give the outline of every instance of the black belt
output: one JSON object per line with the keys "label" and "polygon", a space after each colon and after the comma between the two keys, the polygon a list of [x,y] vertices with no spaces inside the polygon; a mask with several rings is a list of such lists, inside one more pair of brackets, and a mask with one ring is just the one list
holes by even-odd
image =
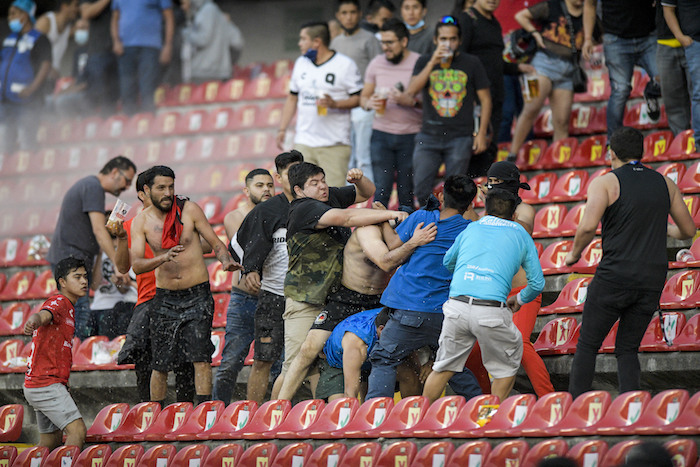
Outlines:
{"label": "black belt", "polygon": [[451,297],[450,298],[467,303],[474,305],[481,306],[504,307],[506,306],[505,303],[495,300],[487,300],[479,299],[472,297],[464,295],[459,296]]}

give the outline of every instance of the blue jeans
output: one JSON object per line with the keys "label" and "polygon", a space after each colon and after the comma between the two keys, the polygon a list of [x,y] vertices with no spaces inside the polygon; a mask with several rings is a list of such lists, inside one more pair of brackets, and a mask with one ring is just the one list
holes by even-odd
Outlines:
{"label": "blue jeans", "polygon": [[675,135],[691,127],[691,100],[692,84],[683,47],[672,47],[658,43],[657,50],[657,62],[663,99],[670,129]]}
{"label": "blue jeans", "polygon": [[472,153],[473,136],[450,137],[434,136],[421,132],[416,135],[413,157],[414,181],[414,192],[419,204],[423,206],[433,190],[438,172],[441,164],[445,163],[445,177],[456,174],[466,174],[468,169]]}
{"label": "blue jeans", "polygon": [[372,134],[372,126],[374,118],[374,111],[367,111],[359,107],[351,109],[351,156],[349,164],[349,168],[360,168],[366,177],[373,181],[372,161],[370,155],[370,138]]}
{"label": "blue jeans", "polygon": [[140,111],[155,112],[154,94],[161,76],[161,67],[159,62],[160,50],[152,47],[125,47],[123,55],[118,58],[121,102],[123,111],[127,114],[131,115]]}
{"label": "blue jeans", "polygon": [[657,46],[656,37],[652,35],[641,38],[622,38],[615,35],[605,33],[603,37],[605,61],[608,68],[611,87],[611,94],[608,102],[607,111],[608,140],[614,131],[623,125],[625,107],[631,90],[631,80],[635,65],[641,66],[652,79],[657,78],[656,54]]}
{"label": "blue jeans", "polygon": [[230,300],[227,311],[226,327],[224,348],[222,354],[222,360],[215,377],[212,396],[213,400],[220,400],[228,405],[240,371],[244,365],[244,361],[254,337],[254,320],[257,303],[257,297],[232,289]]}
{"label": "blue jeans", "polygon": [[[371,353],[369,359],[372,367],[369,379],[367,399],[378,397],[392,397],[395,389],[397,366],[408,358],[414,351],[426,346],[437,349],[443,321],[443,313],[421,312],[405,310],[392,310],[389,319]],[[450,381],[450,385],[456,393],[468,399],[481,394],[481,390],[474,376],[470,370],[466,369],[461,373],[455,374]]]}
{"label": "blue jeans", "polygon": [[119,86],[117,60],[115,55],[110,51],[89,54],[85,70],[87,87],[86,91],[87,97],[93,109],[99,109],[102,116],[109,116],[115,113],[116,103],[119,97]]}
{"label": "blue jeans", "polygon": [[372,166],[376,191],[374,199],[387,206],[390,198],[394,181],[397,183],[399,206],[413,206],[413,167],[412,162],[416,134],[399,135],[373,130],[371,138],[371,152]]}
{"label": "blue jeans", "polygon": [[700,147],[700,61],[700,42],[694,40],[691,45],[685,49],[685,55],[692,85],[691,103],[692,121],[692,126],[696,143],[696,147]]}

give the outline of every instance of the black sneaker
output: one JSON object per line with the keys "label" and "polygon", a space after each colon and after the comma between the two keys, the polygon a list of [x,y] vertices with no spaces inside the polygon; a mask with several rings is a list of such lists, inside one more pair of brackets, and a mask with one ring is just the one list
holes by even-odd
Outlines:
{"label": "black sneaker", "polygon": [[659,84],[652,78],[647,84],[644,91],[644,96],[647,106],[649,118],[654,121],[658,121],[660,117],[660,105],[658,99],[661,95],[661,90]]}

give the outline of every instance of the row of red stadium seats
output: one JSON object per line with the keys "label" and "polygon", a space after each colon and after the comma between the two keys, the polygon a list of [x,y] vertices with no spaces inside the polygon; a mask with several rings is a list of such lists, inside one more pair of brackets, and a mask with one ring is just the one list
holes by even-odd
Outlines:
{"label": "row of red stadium seats", "polygon": [[[357,466],[382,467],[429,467],[434,466],[459,467],[475,465],[493,467],[519,466],[534,467],[543,459],[554,456],[564,456],[572,459],[579,465],[594,465],[602,467],[613,467],[621,464],[631,449],[640,444],[641,440],[626,440],[610,446],[603,440],[586,440],[569,447],[565,440],[545,440],[531,447],[524,440],[509,440],[493,446],[487,441],[474,441],[456,445],[449,441],[433,442],[419,449],[413,441],[397,441],[383,448],[378,442],[363,442],[350,447],[338,442],[324,444],[316,448],[305,442],[291,443],[280,449],[272,442],[256,443],[247,449],[236,443],[223,444],[213,449],[203,444],[188,445],[178,450],[173,444],[159,444],[145,451],[140,444],[129,444],[112,451],[108,444],[93,445],[82,452],[76,447],[59,447],[50,453],[46,447],[36,447],[25,450],[18,456],[15,446],[6,446],[0,452],[0,459],[8,459],[12,466],[25,466],[60,467],[62,459],[69,458],[73,467],[88,467],[98,465],[109,467],[123,467],[128,465],[185,467],[196,465],[203,467],[278,467],[303,466],[316,467],[329,466],[346,467]],[[664,446],[673,457],[675,464],[692,467],[697,460],[697,447],[693,440],[678,439],[665,442]]]}

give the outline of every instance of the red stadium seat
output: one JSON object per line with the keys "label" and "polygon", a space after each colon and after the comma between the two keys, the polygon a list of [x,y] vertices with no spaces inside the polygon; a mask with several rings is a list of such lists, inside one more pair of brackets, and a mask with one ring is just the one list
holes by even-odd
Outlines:
{"label": "red stadium seat", "polygon": [[280,124],[282,115],[282,110],[284,106],[284,102],[277,102],[266,105],[258,112],[256,124],[256,128],[278,128]]}
{"label": "red stadium seat", "polygon": [[77,140],[86,142],[101,139],[102,135],[100,133],[101,128],[105,121],[99,117],[95,116],[93,117],[88,117],[71,125],[70,122],[65,122],[60,124],[59,133],[58,137],[60,142],[67,143],[71,143]]}
{"label": "red stadium seat", "polygon": [[595,133],[594,123],[597,112],[598,112],[594,106],[588,105],[574,105],[569,119],[569,133],[572,135],[582,135]]}
{"label": "red stadium seat", "polygon": [[222,358],[222,354],[224,346],[225,336],[225,331],[212,331],[210,339],[215,348],[214,352],[212,355],[212,366],[219,366],[221,362]]}
{"label": "red stadium seat", "polygon": [[538,314],[541,315],[551,314],[572,313],[582,312],[587,295],[587,289],[591,279],[590,277],[585,277],[572,280],[566,284],[559,294],[555,302],[550,305],[541,308]]}
{"label": "red stadium seat", "polygon": [[700,192],[700,162],[695,162],[687,168],[684,175],[680,180],[678,184],[680,190],[684,193],[696,193]]}
{"label": "red stadium seat", "polygon": [[361,438],[365,437],[365,433],[370,430],[375,429],[381,426],[387,418],[393,409],[394,405],[393,398],[387,397],[378,397],[364,402],[360,407],[355,415],[345,427],[330,433],[333,438]]}
{"label": "red stadium seat", "polygon": [[111,351],[110,340],[105,336],[92,336],[84,340],[74,355],[71,371],[90,371],[100,369],[115,369],[113,363],[113,356]]}
{"label": "red stadium seat", "polygon": [[211,263],[208,267],[211,289],[213,293],[229,292],[231,287],[232,279],[232,272],[224,271],[220,262]]}
{"label": "red stadium seat", "polygon": [[218,102],[227,102],[238,101],[242,98],[245,85],[245,80],[238,78],[234,78],[222,84],[219,88],[217,99]]}
{"label": "red stadium seat", "polygon": [[476,466],[483,465],[491,451],[491,445],[486,441],[472,441],[470,442],[466,442],[459,446],[457,448],[452,454],[447,464],[447,467],[453,467]]}
{"label": "red stadium seat", "polygon": [[[558,236],[567,237],[573,237],[575,234],[578,226],[585,210],[585,203],[582,202],[572,207],[568,212],[562,222],[557,232]],[[600,223],[599,228],[600,230]]]}
{"label": "red stadium seat", "polygon": [[551,457],[564,457],[568,450],[568,445],[566,441],[559,439],[551,439],[542,441],[531,447],[528,451],[523,462],[523,467],[537,467],[542,460]]}
{"label": "red stadium seat", "polygon": [[155,421],[161,410],[160,404],[156,402],[145,402],[136,405],[130,409],[119,428],[110,433],[105,434],[101,437],[103,442],[130,442],[134,441],[134,436],[142,433],[150,427]]}
{"label": "red stadium seat", "polygon": [[206,119],[203,124],[203,130],[206,132],[224,132],[236,130],[235,122],[236,124],[236,113],[231,107],[222,107],[213,110],[208,114]]}
{"label": "red stadium seat", "polygon": [[199,404],[179,427],[175,430],[169,433],[165,433],[162,438],[168,441],[190,441],[200,439],[197,435],[213,428],[216,423],[219,419],[225,408],[225,404],[220,401],[209,401]]}
{"label": "red stadium seat", "polygon": [[572,402],[572,396],[567,392],[553,392],[541,397],[533,407],[530,414],[522,424],[512,430],[512,436],[538,437],[547,436],[555,429],[567,413]]}
{"label": "red stadium seat", "polygon": [[601,259],[603,254],[602,247],[602,240],[597,238],[585,247],[578,262],[572,266],[572,272],[583,274],[594,274]]}
{"label": "red stadium seat", "polygon": [[175,86],[168,94],[168,98],[167,105],[172,106],[185,106],[191,104],[191,99],[193,91],[194,85],[189,83],[185,83]]}
{"label": "red stadium seat", "polygon": [[210,452],[205,461],[201,465],[201,467],[232,467],[236,466],[238,461],[244,452],[244,448],[240,444],[231,443],[218,446]]}
{"label": "red stadium seat", "polygon": [[58,293],[55,280],[52,271],[49,269],[40,273],[33,282],[32,286],[25,296],[29,299],[46,299]]}
{"label": "red stadium seat", "polygon": [[219,90],[222,85],[221,81],[214,81],[204,82],[194,87],[190,100],[194,104],[211,104],[217,102]]}
{"label": "red stadium seat", "polygon": [[160,467],[164,465],[171,465],[177,450],[174,445],[168,444],[159,444],[148,449],[143,455],[139,461],[139,466],[148,467]]}
{"label": "red stadium seat", "polygon": [[272,79],[265,74],[261,74],[255,78],[247,81],[243,91],[243,99],[248,100],[267,99],[272,83]]}
{"label": "red stadium seat", "polygon": [[214,165],[207,168],[201,172],[196,182],[198,191],[210,193],[215,192],[227,191],[227,184],[229,181],[226,177],[226,171],[227,167],[224,165]]}
{"label": "red stadium seat", "polygon": [[240,434],[240,437],[253,440],[262,439],[264,434],[275,430],[286,418],[291,410],[291,402],[286,400],[272,400],[265,403],[256,410],[250,421],[244,428]]}
{"label": "red stadium seat", "polygon": [[12,466],[17,456],[17,447],[9,445],[4,446],[0,446],[0,465]]}
{"label": "red stadium seat", "polygon": [[[640,344],[639,351],[648,352],[677,351],[672,345],[681,333],[686,324],[686,315],[680,312],[665,312],[663,315],[663,324],[660,319],[653,318],[647,328]],[[667,339],[671,344],[670,346],[666,341]]]}
{"label": "red stadium seat", "polygon": [[374,466],[378,459],[382,449],[380,444],[376,442],[364,442],[354,446],[348,450],[342,458],[338,467]]}
{"label": "red stadium seat", "polygon": [[359,401],[355,398],[343,397],[332,401],[327,404],[316,421],[317,422],[311,424],[308,428],[297,433],[297,438],[327,439],[331,437],[330,433],[336,430],[341,430],[348,425],[359,409]]}
{"label": "red stadium seat", "polygon": [[579,466],[588,467],[600,465],[608,450],[608,445],[606,441],[598,439],[588,439],[578,443],[570,448],[567,454],[568,457],[576,461]]}
{"label": "red stadium seat", "polygon": [[77,446],[60,446],[51,451],[44,461],[42,463],[42,467],[61,467],[73,464],[73,459],[77,458],[80,452],[80,448]]}
{"label": "red stadium seat", "polygon": [[484,426],[487,425],[488,419],[484,419],[483,414],[485,406],[496,406],[500,403],[497,396],[489,394],[485,394],[471,398],[467,401],[458,413],[456,422],[451,425],[448,429],[439,431],[445,437],[454,437],[459,438],[480,436],[480,434],[483,430]]}
{"label": "red stadium seat", "polygon": [[629,126],[641,130],[646,130],[656,128],[656,121],[652,120],[649,115],[646,103],[642,102],[636,102],[638,103],[629,104],[625,112],[623,122],[625,126]]}
{"label": "red stadium seat", "polygon": [[28,467],[41,466],[48,456],[49,454],[49,448],[42,446],[32,446],[19,453],[11,467]]}
{"label": "red stadium seat", "polygon": [[634,429],[642,414],[649,404],[651,397],[649,393],[645,391],[630,391],[619,395],[614,399],[609,409],[605,414],[596,427],[596,434],[603,436],[616,435],[620,435],[629,433]]}
{"label": "red stadium seat", "polygon": [[213,295],[215,303],[215,307],[214,316],[212,327],[215,328],[222,328],[226,326],[227,312],[228,304],[230,299],[230,295],[223,293]]}
{"label": "red stadium seat", "polygon": [[385,422],[381,424],[378,428],[367,431],[365,437],[401,437],[402,433],[414,426],[421,421],[428,409],[429,403],[427,398],[422,396],[411,396],[403,399],[397,404],[390,413]]}
{"label": "red stadium seat", "polygon": [[678,337],[674,340],[673,347],[682,351],[700,351],[700,314],[695,314],[689,319]]}
{"label": "red stadium seat", "polygon": [[649,163],[669,160],[668,159],[667,150],[670,146],[673,139],[673,133],[668,130],[652,132],[644,138],[644,155],[641,162]]}
{"label": "red stadium seat", "polygon": [[686,405],[685,409],[671,424],[676,435],[687,436],[700,434],[700,392],[696,392],[690,399]]}
{"label": "red stadium seat", "polygon": [[116,403],[107,406],[99,411],[92,424],[87,431],[86,438],[87,442],[92,443],[101,442],[104,435],[112,433],[122,425],[125,416],[129,410],[129,405],[126,403]]}
{"label": "red stadium seat", "polygon": [[594,434],[598,424],[611,405],[611,395],[605,391],[590,391],[582,394],[574,400],[569,410],[565,416],[561,421],[552,431],[552,436],[581,436]]}
{"label": "red stadium seat", "polygon": [[0,342],[0,373],[11,373],[26,372],[26,362],[22,361],[21,355],[25,347],[25,345],[23,341],[19,339],[8,339]]}
{"label": "red stadium seat", "polygon": [[664,447],[672,457],[673,465],[676,466],[694,466],[698,458],[697,446],[694,440],[688,439],[677,439],[673,440],[670,440],[664,443]]}
{"label": "red stadium seat", "polygon": [[407,467],[411,465],[416,454],[417,450],[415,443],[411,441],[398,441],[391,444],[382,450],[376,463],[372,465],[379,467],[386,467],[405,466]]}
{"label": "red stadium seat", "polygon": [[684,268],[696,268],[700,267],[700,240],[695,239],[692,244],[689,250],[693,257],[694,258],[689,260],[683,261],[673,261],[669,262],[669,268],[673,269]]}
{"label": "red stadium seat", "polygon": [[[43,235],[38,235],[29,240],[24,242],[19,252],[17,266],[21,266],[25,267],[32,266],[46,266],[48,263],[43,256],[48,250],[50,243],[47,237]],[[57,216],[47,216],[47,221],[51,221],[55,227]],[[44,223],[42,221],[42,231]]]}
{"label": "red stadium seat", "polygon": [[337,466],[347,452],[347,448],[344,443],[336,442],[334,443],[330,443],[324,444],[315,449],[305,465],[308,467],[318,467]]}
{"label": "red stadium seat", "polygon": [[484,467],[507,467],[515,465],[522,465],[528,450],[528,443],[523,440],[510,440],[501,443],[494,447],[484,463]]}
{"label": "red stadium seat", "polygon": [[442,397],[431,404],[422,420],[410,429],[402,433],[402,437],[412,437],[425,438],[440,437],[439,433],[450,428],[457,420],[458,413],[465,404],[465,399],[460,395]]}
{"label": "red stadium seat", "polygon": [[24,325],[31,314],[29,304],[25,302],[16,302],[3,309],[0,313],[0,336],[15,335],[22,335],[23,333]]}
{"label": "red stadium seat", "polygon": [[255,444],[244,451],[236,464],[236,467],[262,467],[271,465],[274,461],[278,449],[274,443],[268,442]]}
{"label": "red stadium seat", "polygon": [[543,272],[544,275],[561,274],[566,274],[571,272],[571,268],[566,266],[564,262],[567,255],[571,250],[573,246],[573,242],[569,240],[562,240],[549,245],[540,256],[540,260]]}
{"label": "red stadium seat", "polygon": [[212,219],[219,217],[222,207],[222,202],[220,196],[208,196],[198,200],[197,203],[204,213],[208,221],[213,224]]}
{"label": "red stadium seat", "polygon": [[299,433],[311,427],[319,418],[325,406],[325,402],[320,399],[312,399],[299,402],[294,406],[281,424],[274,428],[263,434],[262,438],[268,439],[270,438],[293,439],[299,438]]}
{"label": "red stadium seat", "polygon": [[699,157],[694,138],[693,130],[688,129],[678,134],[673,140],[668,148],[666,153],[670,160],[678,160],[695,159]]}
{"label": "red stadium seat", "polygon": [[234,402],[227,406],[210,429],[195,436],[196,439],[210,440],[217,439],[237,439],[242,431],[251,419],[257,409],[257,403],[253,401],[245,400]]}
{"label": "red stadium seat", "polygon": [[561,317],[547,322],[540,332],[536,341],[533,345],[538,354],[543,355],[558,355],[568,353],[569,345],[568,345],[573,337],[578,326],[576,319],[572,317]]}
{"label": "red stadium seat", "polygon": [[174,434],[178,432],[179,428],[185,424],[185,421],[191,417],[193,410],[193,406],[191,402],[179,402],[168,405],[164,408],[157,417],[154,423],[148,429],[141,433],[134,435],[133,439],[137,441],[165,441],[166,434]]}
{"label": "red stadium seat", "polygon": [[629,450],[643,442],[637,438],[632,440],[628,440],[622,441],[614,445],[612,445],[599,465],[602,467],[614,467],[621,466],[624,462]]}
{"label": "red stadium seat", "polygon": [[525,169],[536,164],[540,157],[545,153],[547,146],[547,142],[541,139],[538,139],[525,142],[518,152],[516,161],[516,165],[521,168]]}
{"label": "red stadium seat", "polygon": [[151,136],[162,136],[160,137],[174,136],[178,127],[178,123],[181,116],[179,112],[170,111],[168,112],[159,113],[152,126]]}
{"label": "red stadium seat", "polygon": [[587,193],[584,189],[588,179],[588,173],[584,170],[574,170],[562,175],[557,181],[552,191],[551,200],[556,203],[580,201],[586,198]]}
{"label": "red stadium seat", "polygon": [[177,134],[182,135],[196,134],[202,131],[204,122],[207,118],[208,112],[200,109],[196,109],[188,112],[181,116],[177,124],[176,131]]}
{"label": "red stadium seat", "polygon": [[535,215],[534,224],[533,238],[542,238],[559,237],[558,230],[566,215],[567,211],[566,207],[560,204],[558,205],[550,205],[542,207]]}
{"label": "red stadium seat", "polygon": [[160,107],[173,105],[174,101],[173,94],[173,90],[166,84],[157,87],[154,93],[154,102],[156,107]]}
{"label": "red stadium seat", "polygon": [[265,71],[272,76],[276,78],[280,78],[291,74],[294,63],[292,60],[285,59],[281,59],[274,62],[265,67]]}
{"label": "red stadium seat", "polygon": [[491,438],[499,438],[506,437],[507,432],[513,428],[519,426],[526,418],[536,401],[536,396],[533,394],[520,394],[509,397],[499,405],[498,409],[491,420],[480,430],[479,435]]}
{"label": "red stadium seat", "polygon": [[660,300],[660,305],[661,309],[673,309],[696,308],[698,301],[697,296],[698,286],[700,286],[700,271],[691,270],[677,273],[666,281],[662,293]]}
{"label": "red stadium seat", "polygon": [[188,445],[179,450],[169,465],[172,467],[191,467],[195,465],[198,466],[206,459],[209,454],[210,450],[209,446],[202,444],[195,444],[193,445]]}
{"label": "red stadium seat", "polygon": [[105,467],[130,467],[140,465],[139,462],[144,453],[144,449],[141,445],[135,444],[128,444],[118,448],[110,455]]}
{"label": "red stadium seat", "polygon": [[125,135],[125,129],[128,125],[129,119],[126,115],[112,115],[100,125],[97,131],[97,138],[100,140],[121,140]]}
{"label": "red stadium seat", "polygon": [[287,445],[278,452],[271,467],[275,467],[300,466],[307,465],[308,460],[313,452],[313,447],[311,444],[304,442],[296,442]]}
{"label": "red stadium seat", "polygon": [[67,157],[63,157],[65,152],[62,149],[46,148],[41,150],[36,154],[34,159],[38,166],[34,168],[35,171],[45,173],[56,173],[66,169],[63,165],[67,164]]}
{"label": "red stadium seat", "polygon": [[528,183],[532,190],[522,192],[521,196],[524,202],[531,204],[542,204],[550,202],[552,191],[557,181],[557,175],[553,172],[544,172],[529,179]]}
{"label": "red stadium seat", "polygon": [[614,324],[603,341],[599,350],[599,353],[613,353],[615,348],[616,341],[619,324],[619,318]]}
{"label": "red stadium seat", "polygon": [[611,90],[608,73],[599,74],[597,73],[589,73],[588,76],[587,87],[587,91],[584,93],[575,94],[574,99],[575,102],[595,102],[608,101]]}
{"label": "red stadium seat", "polygon": [[141,139],[146,138],[153,132],[154,116],[151,112],[146,112],[144,113],[138,113],[132,116],[126,126],[124,132],[124,137],[128,139]]}
{"label": "red stadium seat", "polygon": [[[0,442],[5,443],[12,443],[18,441],[21,435],[23,423],[24,406],[20,404],[10,404],[0,407]],[[5,459],[1,455],[0,459]]]}
{"label": "red stadium seat", "polygon": [[668,163],[661,166],[656,169],[659,173],[666,176],[671,179],[674,183],[678,184],[684,176],[686,171],[686,167],[684,163],[680,162],[671,162],[673,163]]}
{"label": "red stadium seat", "polygon": [[445,466],[448,462],[455,449],[454,444],[449,441],[437,441],[426,445],[417,452],[411,465],[412,467],[435,466]]}
{"label": "red stadium seat", "polygon": [[249,104],[238,108],[234,116],[233,128],[237,130],[249,129],[254,128],[257,120],[258,106],[254,104]]}
{"label": "red stadium seat", "polygon": [[548,138],[552,137],[553,133],[552,113],[550,107],[543,107],[540,111],[534,122],[532,130],[533,134],[538,138]]}
{"label": "red stadium seat", "polygon": [[22,300],[27,298],[26,295],[35,279],[35,272],[28,270],[21,270],[13,275],[8,281],[0,294],[0,301]]}
{"label": "red stadium seat", "polygon": [[[648,405],[634,425],[633,432],[640,435],[671,435],[674,431],[673,423],[684,410],[689,400],[689,394],[687,390],[683,389],[673,389],[663,391],[652,398]],[[627,434],[630,430],[626,429]]]}
{"label": "red stadium seat", "polygon": [[555,169],[565,167],[567,167],[570,160],[577,147],[578,143],[577,139],[569,137],[553,142],[546,150],[544,154],[535,164],[531,165],[531,169]]}

